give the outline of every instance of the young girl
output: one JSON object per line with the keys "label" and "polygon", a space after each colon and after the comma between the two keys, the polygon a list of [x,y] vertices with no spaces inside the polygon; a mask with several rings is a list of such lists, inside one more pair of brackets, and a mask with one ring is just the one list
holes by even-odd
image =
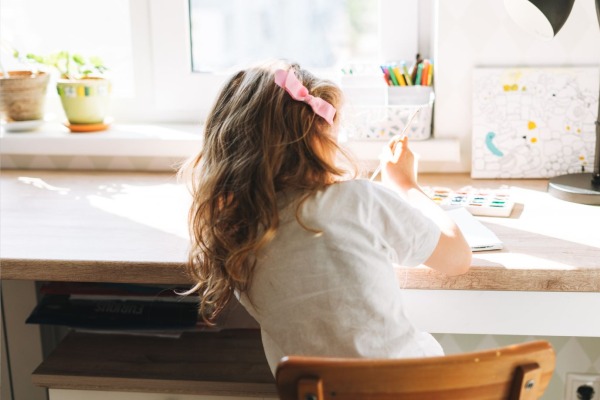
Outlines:
{"label": "young girl", "polygon": [[201,296],[201,313],[207,321],[213,321],[234,295],[260,325],[266,356],[273,372],[282,356],[293,354],[346,357],[391,358],[442,355],[442,349],[432,336],[417,330],[405,316],[399,284],[394,272],[393,263],[408,266],[425,265],[451,275],[465,273],[470,265],[471,251],[456,225],[420,189],[416,181],[413,156],[404,137],[391,140],[382,159],[382,184],[359,179],[345,180],[343,171],[335,163],[342,91],[331,82],[317,78],[297,65],[277,62],[237,72],[224,86],[205,123],[203,149],[191,162],[193,203],[189,215],[192,246],[188,265],[198,283],[194,288]]}

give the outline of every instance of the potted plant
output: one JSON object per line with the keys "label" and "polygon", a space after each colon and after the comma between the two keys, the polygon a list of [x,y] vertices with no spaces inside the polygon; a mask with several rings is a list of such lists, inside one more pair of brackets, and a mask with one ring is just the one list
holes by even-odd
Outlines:
{"label": "potted plant", "polygon": [[109,103],[111,88],[111,83],[105,76],[107,69],[99,57],[85,57],[79,54],[62,51],[48,56],[27,55],[28,58],[38,63],[51,66],[57,70],[60,75],[57,85],[57,90],[68,121],[67,127],[74,132],[83,132],[105,130],[108,126],[107,116],[109,111]]}
{"label": "potted plant", "polygon": [[[36,68],[29,70],[6,70],[0,66],[1,71],[0,74],[0,119],[4,128],[9,131],[21,131],[32,130],[40,126],[43,121],[44,115],[44,109],[47,86],[49,79],[49,74]],[[13,56],[19,60],[19,53],[14,51]]]}

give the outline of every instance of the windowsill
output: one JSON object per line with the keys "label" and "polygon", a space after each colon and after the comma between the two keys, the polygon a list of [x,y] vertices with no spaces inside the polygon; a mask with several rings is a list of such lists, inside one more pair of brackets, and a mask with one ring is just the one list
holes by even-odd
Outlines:
{"label": "windowsill", "polygon": [[[114,124],[109,130],[90,133],[70,133],[67,128],[57,123],[47,123],[34,132],[1,132],[0,137],[0,156],[54,156],[123,157],[188,158],[199,151],[201,144],[201,126],[197,124]],[[435,138],[422,141],[412,141],[411,146],[414,153],[418,155],[420,161],[443,162],[460,162],[460,144],[458,139],[439,139]],[[362,163],[370,164],[376,163],[382,147],[387,141],[375,141],[363,140],[340,143]]]}
{"label": "windowsill", "polygon": [[119,156],[130,157],[144,156],[157,157],[187,157],[199,149],[201,129],[200,125],[188,124],[115,124],[105,131],[82,133],[70,133],[66,127],[57,123],[46,123],[36,131],[28,132],[1,132],[0,137],[0,154],[35,155]]}

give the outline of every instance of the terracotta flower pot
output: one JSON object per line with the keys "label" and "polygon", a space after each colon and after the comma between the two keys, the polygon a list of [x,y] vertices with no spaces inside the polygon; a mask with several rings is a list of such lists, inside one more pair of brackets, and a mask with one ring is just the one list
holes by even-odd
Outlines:
{"label": "terracotta flower pot", "polygon": [[108,115],[111,86],[110,81],[100,78],[89,78],[77,80],[60,80],[57,84],[57,89],[61,102],[69,123],[78,125],[85,124],[96,124],[103,123]]}
{"label": "terracotta flower pot", "polygon": [[9,71],[6,77],[0,72],[0,119],[8,122],[17,121],[22,121],[41,120],[44,116],[44,108],[46,91],[49,78],[49,74],[43,72],[21,71]]}

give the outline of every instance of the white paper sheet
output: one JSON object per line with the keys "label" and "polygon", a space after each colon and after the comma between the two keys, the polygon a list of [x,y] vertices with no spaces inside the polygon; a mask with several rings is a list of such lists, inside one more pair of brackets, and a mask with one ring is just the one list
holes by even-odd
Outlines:
{"label": "white paper sheet", "polygon": [[462,206],[446,210],[446,211],[459,227],[465,237],[473,252],[480,251],[503,249],[503,242],[497,237],[495,233],[488,228],[479,221],[468,211]]}

